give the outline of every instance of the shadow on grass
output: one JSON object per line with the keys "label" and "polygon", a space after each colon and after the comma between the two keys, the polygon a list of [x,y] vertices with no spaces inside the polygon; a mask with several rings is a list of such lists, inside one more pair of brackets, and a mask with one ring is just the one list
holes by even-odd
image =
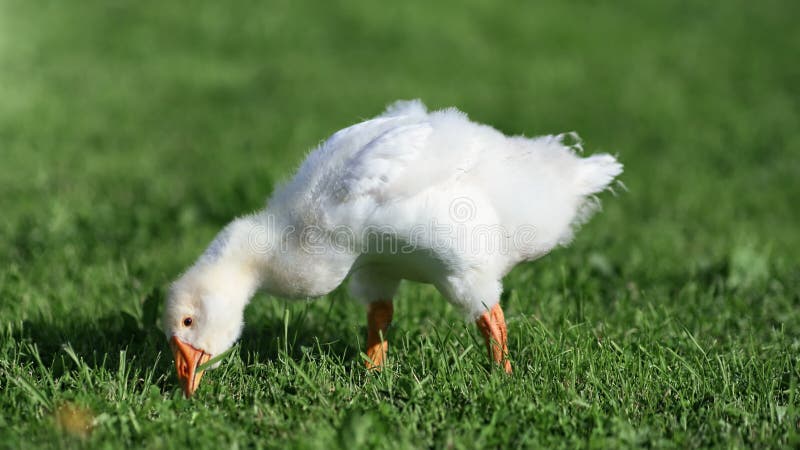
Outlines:
{"label": "shadow on grass", "polygon": [[[21,361],[36,363],[37,356],[55,379],[76,368],[64,348],[68,345],[91,371],[118,372],[122,359],[137,383],[143,383],[143,375],[151,370],[154,374],[152,380],[163,393],[173,390],[178,384],[174,371],[172,357],[164,333],[155,326],[143,326],[141,321],[128,313],[121,312],[105,315],[93,320],[78,318],[57,321],[37,320],[27,320],[14,327],[10,337],[19,350],[25,341],[35,346],[38,355],[24,354]],[[277,316],[249,324],[244,329],[239,344],[239,352],[243,361],[267,362],[277,360],[285,351],[292,360],[300,360],[310,349],[311,353],[331,355],[344,360],[357,358],[359,353],[355,344],[347,341],[324,321],[308,320],[302,314],[296,315],[287,322],[283,317]]]}

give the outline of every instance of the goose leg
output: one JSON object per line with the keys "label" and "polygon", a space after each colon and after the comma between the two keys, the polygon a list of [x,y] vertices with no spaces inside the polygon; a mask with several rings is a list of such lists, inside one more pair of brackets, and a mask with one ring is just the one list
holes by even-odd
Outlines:
{"label": "goose leg", "polygon": [[498,302],[489,310],[481,315],[475,322],[482,333],[485,339],[490,359],[502,366],[506,373],[510,374],[512,370],[510,362],[508,359],[507,334],[507,329],[502,309]]}
{"label": "goose leg", "polygon": [[390,301],[376,301],[369,304],[367,311],[367,346],[366,353],[369,359],[366,363],[367,369],[375,369],[379,370],[383,364],[388,348],[388,343],[386,340],[386,335],[388,328],[391,323],[393,314],[393,303]]}

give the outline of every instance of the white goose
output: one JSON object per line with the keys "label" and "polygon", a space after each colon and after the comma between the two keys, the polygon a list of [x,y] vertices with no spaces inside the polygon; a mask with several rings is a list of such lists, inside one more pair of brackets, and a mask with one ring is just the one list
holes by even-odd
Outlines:
{"label": "white goose", "polygon": [[581,159],[560,135],[534,138],[508,137],[490,127],[469,121],[466,115],[453,108],[429,113],[420,101],[396,102],[378,117],[338,131],[311,153],[291,180],[274,193],[265,210],[235,220],[221,231],[196,263],[173,283],[166,306],[164,328],[174,352],[178,376],[188,397],[197,389],[202,373],[198,366],[229,348],[241,335],[244,308],[258,288],[280,297],[305,298],[328,294],[349,276],[351,295],[367,304],[367,367],[380,369],[388,347],[383,337],[393,317],[392,299],[402,279],[434,284],[445,298],[476,321],[485,338],[490,358],[510,373],[505,320],[499,302],[502,278],[519,262],[533,260],[570,241],[575,227],[584,222],[599,204],[593,195],[605,189],[622,170],[622,164],[606,153]]}

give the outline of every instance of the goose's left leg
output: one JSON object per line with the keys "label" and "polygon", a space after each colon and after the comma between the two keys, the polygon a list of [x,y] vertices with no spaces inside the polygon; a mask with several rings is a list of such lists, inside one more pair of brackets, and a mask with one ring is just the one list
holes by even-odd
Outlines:
{"label": "goose's left leg", "polygon": [[481,315],[476,321],[477,326],[481,331],[485,339],[490,359],[502,366],[506,373],[510,374],[512,370],[510,362],[508,359],[507,334],[507,329],[502,309],[499,303]]}
{"label": "goose's left leg", "polygon": [[388,348],[388,343],[386,339],[386,334],[391,323],[393,315],[393,304],[391,300],[386,301],[377,301],[369,303],[367,311],[367,346],[366,353],[369,358],[365,365],[369,369],[380,369],[385,359]]}
{"label": "goose's left leg", "polygon": [[368,358],[365,365],[369,369],[379,369],[384,363],[388,349],[387,332],[393,316],[393,305],[392,300],[397,290],[400,280],[386,275],[382,267],[363,266],[352,274],[349,285],[350,294],[367,304],[367,343],[366,354]]}

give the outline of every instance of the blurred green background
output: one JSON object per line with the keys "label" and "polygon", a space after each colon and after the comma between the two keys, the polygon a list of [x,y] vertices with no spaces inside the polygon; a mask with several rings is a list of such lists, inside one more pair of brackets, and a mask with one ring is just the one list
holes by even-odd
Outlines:
{"label": "blurred green background", "polygon": [[[0,434],[10,443],[77,445],[83,443],[55,430],[32,436],[35,430],[59,423],[58,405],[68,401],[89,409],[95,419],[89,443],[168,447],[179,443],[308,447],[373,442],[361,432],[380,423],[398,436],[382,446],[673,445],[682,446],[797,445],[800,330],[800,211],[800,4],[795,1],[708,1],[370,2],[236,1],[232,2],[36,1],[0,0],[0,319],[3,331],[0,347]],[[465,392],[481,391],[484,377],[499,391],[506,383],[483,370],[482,349],[470,347],[470,328],[428,287],[405,285],[400,295],[395,335],[408,337],[408,354],[398,348],[399,366],[387,379],[363,381],[358,356],[363,310],[339,291],[312,306],[258,298],[248,310],[246,340],[284,337],[284,316],[291,318],[298,350],[281,353],[282,343],[251,343],[231,366],[240,371],[235,383],[214,372],[203,411],[177,397],[166,350],[143,303],[157,303],[165,284],[191,263],[218,230],[233,217],[261,208],[275,185],[289,177],[308,151],[336,130],[379,113],[390,101],[420,97],[431,109],[454,106],[510,135],[579,131],[588,152],[612,152],[625,164],[625,192],[603,195],[604,211],[583,229],[572,246],[513,272],[506,281],[506,303],[519,360],[512,390],[526,393],[507,400],[514,417],[499,425],[482,416],[476,399],[407,399],[401,406],[357,383],[318,406],[319,394],[269,390],[294,384],[293,367],[347,368],[330,379],[397,384],[419,365],[433,331],[444,327],[464,339],[440,341],[469,354],[479,378],[465,378]],[[586,369],[544,354],[548,335],[564,348],[586,350],[582,364],[598,362],[642,372],[620,372],[632,385],[598,380],[592,391],[608,394],[590,401],[577,386],[560,390],[564,373],[583,373]],[[617,340],[623,362],[597,348],[604,337]],[[666,359],[664,372],[640,362],[660,350]],[[248,412],[254,408],[277,414],[258,424]],[[199,413],[209,435],[187,432]],[[315,336],[340,344],[311,351]],[[128,376],[118,366],[130,357],[139,362]],[[70,342],[77,354],[74,368],[61,345]],[[432,386],[452,390],[443,373]],[[265,377],[259,366],[285,374]],[[576,408],[571,391],[588,406]]]}

